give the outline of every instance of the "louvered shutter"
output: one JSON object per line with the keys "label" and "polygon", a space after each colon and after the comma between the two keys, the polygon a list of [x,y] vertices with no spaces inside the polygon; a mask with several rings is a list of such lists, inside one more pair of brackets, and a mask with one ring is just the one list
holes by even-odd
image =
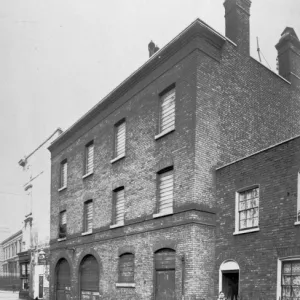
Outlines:
{"label": "louvered shutter", "polygon": [[61,164],[61,187],[65,187],[67,184],[67,162],[65,162]]}
{"label": "louvered shutter", "polygon": [[132,283],[134,282],[134,255],[130,253],[127,253],[120,256],[119,269],[119,282]]}
{"label": "louvered shutter", "polygon": [[116,139],[115,143],[116,143],[115,151],[115,155],[116,157],[120,156],[125,155],[125,151],[126,133],[126,124],[127,123],[123,122],[116,127]]}
{"label": "louvered shutter", "polygon": [[175,89],[173,89],[168,92],[162,96],[161,101],[160,131],[161,132],[168,130],[171,130],[175,125]]}
{"label": "louvered shutter", "polygon": [[115,206],[116,204],[115,211],[115,218],[116,224],[123,223],[124,221],[124,208],[125,204],[124,193],[124,189],[120,190],[115,192]]}
{"label": "louvered shutter", "polygon": [[170,170],[159,175],[159,213],[165,213],[172,212],[173,210],[173,170]]}
{"label": "louvered shutter", "polygon": [[91,201],[87,201],[89,202],[85,203],[85,214],[86,226],[85,231],[92,231],[93,223],[93,202]]}
{"label": "louvered shutter", "polygon": [[92,143],[93,144],[89,144],[86,148],[86,174],[93,172],[94,158],[94,144]]}

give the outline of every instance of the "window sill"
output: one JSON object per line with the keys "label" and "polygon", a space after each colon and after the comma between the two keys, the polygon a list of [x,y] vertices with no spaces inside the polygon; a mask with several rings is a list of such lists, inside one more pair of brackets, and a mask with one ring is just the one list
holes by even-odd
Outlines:
{"label": "window sill", "polygon": [[66,237],[62,238],[58,238],[57,241],[59,242],[67,240],[66,239]]}
{"label": "window sill", "polygon": [[116,287],[133,288],[135,288],[135,283],[116,283]]}
{"label": "window sill", "polygon": [[120,223],[118,223],[116,224],[110,225],[110,229],[121,227],[125,226],[124,225],[124,222]]}
{"label": "window sill", "polygon": [[88,177],[93,174],[93,171],[90,172],[82,176],[83,179]]}
{"label": "window sill", "polygon": [[175,131],[175,127],[172,127],[168,129],[163,131],[160,133],[156,135],[155,136],[155,140],[159,139],[164,136],[174,131]]}
{"label": "window sill", "polygon": [[66,189],[67,187],[68,186],[64,186],[60,188],[59,187],[58,192],[59,192]]}
{"label": "window sill", "polygon": [[125,154],[121,154],[123,155],[120,155],[116,157],[110,161],[112,164],[117,161],[125,157]]}
{"label": "window sill", "polygon": [[261,230],[258,228],[252,228],[254,229],[250,229],[241,231],[237,231],[232,234],[234,235],[239,235],[253,232],[257,232]]}
{"label": "window sill", "polygon": [[92,234],[92,231],[89,231],[81,233],[82,236],[88,235]]}
{"label": "window sill", "polygon": [[171,210],[167,212],[164,212],[153,214],[153,218],[157,218],[169,215],[172,215],[173,214],[173,210]]}
{"label": "window sill", "polygon": [[296,225],[300,225],[300,221],[297,221],[293,224]]}

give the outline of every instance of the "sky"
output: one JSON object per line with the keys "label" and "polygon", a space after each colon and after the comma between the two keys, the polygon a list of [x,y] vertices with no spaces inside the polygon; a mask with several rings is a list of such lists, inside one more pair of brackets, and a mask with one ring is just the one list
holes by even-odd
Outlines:
{"label": "sky", "polygon": [[[197,18],[201,19],[223,35],[225,34],[225,26],[223,0],[96,0],[0,0],[0,167],[0,226],[8,226],[12,233],[22,228],[21,224],[24,218],[25,210],[23,185],[27,182],[27,176],[18,164],[19,160],[43,142],[58,126],[65,130],[144,63],[148,60],[148,43],[152,40],[160,47],[164,46]],[[282,32],[286,26],[293,27],[300,37],[300,0],[252,0],[250,25],[251,41],[251,55],[258,60],[255,37],[259,37],[260,48],[266,60],[262,62],[276,72],[276,50],[274,46],[278,42]]]}

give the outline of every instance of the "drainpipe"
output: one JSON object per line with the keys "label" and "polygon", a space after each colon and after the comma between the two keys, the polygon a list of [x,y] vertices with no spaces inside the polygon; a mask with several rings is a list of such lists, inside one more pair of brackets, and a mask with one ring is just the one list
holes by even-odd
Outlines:
{"label": "drainpipe", "polygon": [[185,259],[184,254],[181,258],[182,264],[182,300],[184,300],[185,296],[184,294],[184,290],[185,274]]}

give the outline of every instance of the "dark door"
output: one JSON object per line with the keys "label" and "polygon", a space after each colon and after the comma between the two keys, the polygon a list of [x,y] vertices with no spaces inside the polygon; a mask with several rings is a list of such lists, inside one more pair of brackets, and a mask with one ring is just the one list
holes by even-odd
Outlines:
{"label": "dark door", "polygon": [[238,296],[238,292],[239,286],[238,287],[239,279],[239,275],[238,271],[234,272],[224,272],[222,275],[222,289],[224,293],[228,300],[236,300]]}
{"label": "dark door", "polygon": [[40,275],[39,278],[39,298],[43,298],[43,275]]}
{"label": "dark door", "polygon": [[99,270],[98,263],[94,256],[90,255],[84,258],[81,264],[80,269],[80,282],[81,296],[81,300],[98,300],[99,298]]}
{"label": "dark door", "polygon": [[70,270],[68,262],[64,259],[59,262],[57,266],[56,295],[57,295],[56,300],[68,300],[70,297]]}
{"label": "dark door", "polygon": [[175,251],[171,249],[161,249],[155,253],[155,300],[175,300]]}

